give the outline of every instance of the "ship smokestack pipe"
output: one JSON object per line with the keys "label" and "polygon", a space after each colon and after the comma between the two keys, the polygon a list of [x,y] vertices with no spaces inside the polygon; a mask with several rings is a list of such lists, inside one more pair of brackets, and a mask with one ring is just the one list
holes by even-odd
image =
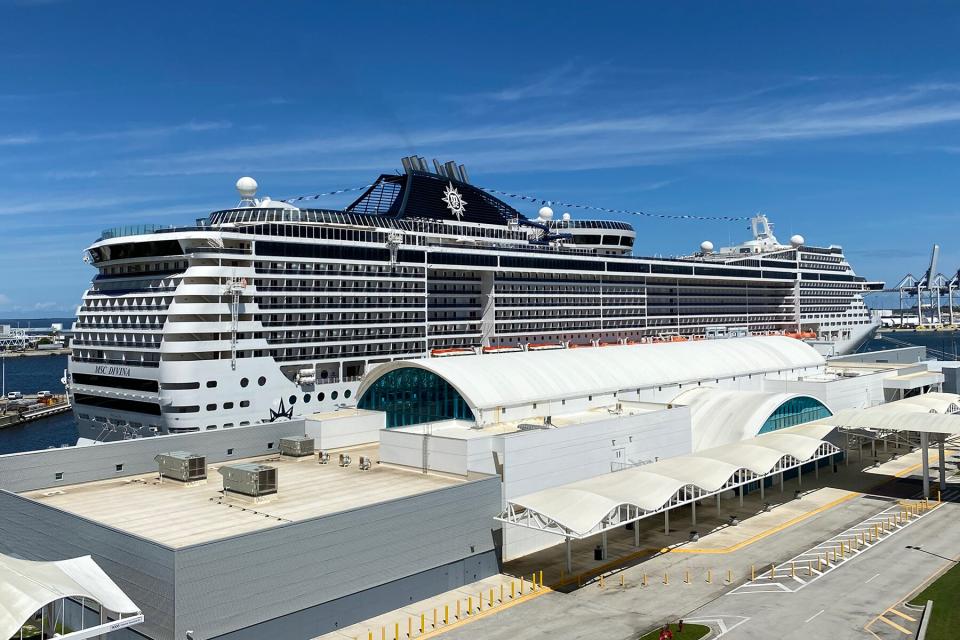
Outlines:
{"label": "ship smokestack pipe", "polygon": [[417,158],[419,165],[419,170],[425,172],[429,172],[429,168],[426,160],[422,156],[418,156]]}
{"label": "ship smokestack pipe", "polygon": [[401,162],[405,173],[409,174],[413,170],[412,167],[411,158],[407,157],[402,157]]}
{"label": "ship smokestack pipe", "polygon": [[436,175],[445,175],[442,167],[439,161],[435,158],[433,160]]}
{"label": "ship smokestack pipe", "polygon": [[469,183],[469,179],[465,165],[461,164],[459,166],[459,172],[461,176],[461,180],[466,183]]}
{"label": "ship smokestack pipe", "polygon": [[452,161],[448,161],[444,165],[446,169],[447,176],[453,180],[462,181],[457,168],[456,162]]}

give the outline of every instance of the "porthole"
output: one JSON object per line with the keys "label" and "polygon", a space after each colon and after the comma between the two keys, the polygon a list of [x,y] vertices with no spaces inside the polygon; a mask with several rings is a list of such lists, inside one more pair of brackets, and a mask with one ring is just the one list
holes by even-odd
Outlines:
{"label": "porthole", "polygon": [[260,386],[264,386],[266,382],[266,378],[262,376],[258,378],[258,385]]}
{"label": "porthole", "polygon": [[352,391],[348,389],[349,390],[345,390],[344,395],[345,398],[350,398],[352,393]]}
{"label": "porthole", "polygon": [[325,395],[323,392],[319,392],[317,397],[318,401],[322,401],[321,402],[325,399]]}
{"label": "porthole", "polygon": [[289,396],[288,401],[290,405],[294,405],[296,403],[297,399],[298,398],[294,395],[290,395],[292,396]]}
{"label": "porthole", "polygon": [[246,387],[248,386],[249,382],[250,381],[246,378],[242,378],[240,382],[240,386],[245,388]]}
{"label": "porthole", "polygon": [[250,402],[248,400],[244,400],[240,402],[240,407],[245,408],[249,407],[250,406]]}
{"label": "porthole", "polygon": [[309,403],[311,400],[311,395],[309,394],[305,394],[303,397],[303,402],[305,403]]}
{"label": "porthole", "polygon": [[331,398],[332,400],[336,400],[338,397],[338,393],[335,389],[331,394]]}

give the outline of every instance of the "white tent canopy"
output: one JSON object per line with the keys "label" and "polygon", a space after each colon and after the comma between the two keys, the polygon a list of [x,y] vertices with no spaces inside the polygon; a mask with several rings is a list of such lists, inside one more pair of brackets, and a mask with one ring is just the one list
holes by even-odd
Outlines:
{"label": "white tent canopy", "polygon": [[734,443],[583,480],[510,499],[506,510],[498,519],[504,522],[576,538],[582,538],[739,486],[837,453],[840,449],[822,439],[834,428],[826,425],[799,425]]}
{"label": "white tent canopy", "polygon": [[848,409],[839,411],[835,415],[810,423],[820,425],[850,429],[869,429],[883,431],[908,431],[960,435],[960,395],[947,393],[930,393],[912,397],[864,409]]}
{"label": "white tent canopy", "polygon": [[89,556],[60,561],[42,562],[23,560],[0,554],[0,638],[12,638],[32,616],[47,605],[65,598],[83,598],[98,602],[102,607],[117,614],[139,616],[139,609]]}
{"label": "white tent canopy", "polygon": [[448,381],[460,394],[476,415],[484,410],[628,390],[683,384],[687,382],[820,367],[826,365],[823,356],[803,341],[781,336],[747,337],[730,340],[710,340],[586,349],[570,349],[499,354],[495,357],[473,356],[396,361],[378,366],[362,381],[358,394],[359,398],[384,375],[399,368],[425,369]]}

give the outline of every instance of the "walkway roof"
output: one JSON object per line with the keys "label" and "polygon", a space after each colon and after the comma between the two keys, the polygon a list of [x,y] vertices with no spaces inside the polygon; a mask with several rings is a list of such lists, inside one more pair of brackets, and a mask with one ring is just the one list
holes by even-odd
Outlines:
{"label": "walkway roof", "polygon": [[107,610],[120,614],[140,615],[139,609],[89,556],[53,562],[38,562],[19,559],[0,554],[0,638],[12,638],[32,616],[46,605],[68,597],[89,599],[98,602]]}
{"label": "walkway roof", "polygon": [[826,425],[849,429],[869,429],[887,431],[909,431],[933,433],[960,434],[960,395],[947,393],[936,393],[932,392],[864,409],[844,409],[829,417],[809,424]]}
{"label": "walkway roof", "polygon": [[817,351],[802,341],[782,336],[770,336],[637,345],[631,345],[424,359],[394,362],[378,366],[365,378],[358,392],[358,398],[383,375],[400,368],[419,368],[431,371],[451,384],[461,395],[476,415],[482,410],[628,390],[683,384],[697,381],[825,366],[825,360]]}
{"label": "walkway roof", "polygon": [[734,443],[583,480],[510,499],[506,509],[498,519],[504,522],[578,538],[582,538],[679,506],[836,453],[839,449],[822,439],[834,429],[826,425],[799,425]]}

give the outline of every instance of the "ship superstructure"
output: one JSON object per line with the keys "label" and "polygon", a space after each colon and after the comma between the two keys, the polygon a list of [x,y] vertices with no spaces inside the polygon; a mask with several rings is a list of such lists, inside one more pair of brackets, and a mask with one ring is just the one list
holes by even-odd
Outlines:
{"label": "ship superstructure", "polygon": [[499,351],[613,346],[618,344],[786,333],[839,353],[852,351],[878,327],[863,303],[862,293],[877,286],[854,273],[839,247],[810,248],[798,237],[781,246],[763,215],[754,219],[754,240],[715,252],[707,241],[696,254],[671,259],[632,256],[636,234],[631,225],[620,221],[555,219],[547,206],[533,219],[470,183],[463,165],[434,163],[432,170],[421,157],[409,157],[400,175],[383,175],[345,210],[305,208],[256,196],[257,183],[248,177],[237,182],[241,203],[182,228],[133,227],[106,231],[87,251],[87,259],[98,271],[78,310],[68,381],[82,437],[108,439],[229,428],[353,405],[360,377],[372,367],[390,360],[432,357],[495,357]]}

